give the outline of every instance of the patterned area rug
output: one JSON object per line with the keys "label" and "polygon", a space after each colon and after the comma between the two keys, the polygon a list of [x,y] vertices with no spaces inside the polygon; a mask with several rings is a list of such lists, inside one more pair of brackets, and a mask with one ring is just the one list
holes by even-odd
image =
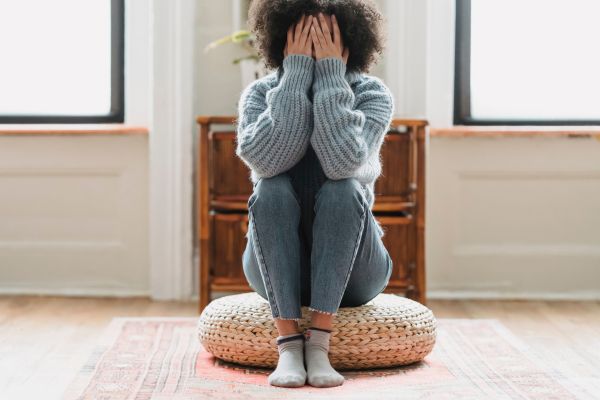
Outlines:
{"label": "patterned area rug", "polygon": [[343,385],[332,388],[315,388],[307,384],[301,388],[279,388],[267,384],[267,376],[273,370],[260,368],[251,368],[221,361],[205,351],[196,337],[196,318],[116,318],[108,327],[103,340],[65,393],[66,399],[228,399],[318,399],[338,396],[343,399],[503,399],[593,399],[595,394],[536,357],[496,319],[438,319],[438,338],[434,351],[421,362],[403,367],[340,372],[347,378]]}

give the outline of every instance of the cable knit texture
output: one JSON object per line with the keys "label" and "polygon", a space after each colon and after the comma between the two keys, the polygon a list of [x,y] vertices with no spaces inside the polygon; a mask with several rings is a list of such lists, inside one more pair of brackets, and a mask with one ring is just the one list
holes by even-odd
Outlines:
{"label": "cable knit texture", "polygon": [[394,109],[394,99],[389,89],[379,78],[355,71],[346,71],[346,65],[340,58],[330,57],[315,60],[307,55],[291,54],[285,57],[281,68],[251,83],[242,93],[238,104],[237,143],[236,153],[251,170],[250,180],[255,184],[261,178],[274,176],[292,169],[304,156],[309,157],[313,150],[317,157],[312,157],[314,170],[321,168],[327,178],[337,180],[354,176],[363,186],[370,209],[374,202],[374,183],[381,173],[380,151],[385,135],[389,129]]}

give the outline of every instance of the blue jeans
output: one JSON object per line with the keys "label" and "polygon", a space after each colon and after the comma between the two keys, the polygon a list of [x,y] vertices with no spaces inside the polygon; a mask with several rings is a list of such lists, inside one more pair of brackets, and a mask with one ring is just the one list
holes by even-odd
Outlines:
{"label": "blue jeans", "polygon": [[269,302],[273,318],[298,320],[302,317],[301,306],[308,306],[310,311],[318,311],[335,315],[339,307],[353,307],[365,304],[383,291],[389,282],[392,270],[392,260],[382,241],[383,232],[379,227],[366,201],[363,186],[354,178],[335,180],[326,179],[316,192],[312,201],[304,205],[286,172],[273,177],[260,179],[254,185],[253,192],[248,200],[249,220],[246,249],[243,254],[243,270],[250,287]]}

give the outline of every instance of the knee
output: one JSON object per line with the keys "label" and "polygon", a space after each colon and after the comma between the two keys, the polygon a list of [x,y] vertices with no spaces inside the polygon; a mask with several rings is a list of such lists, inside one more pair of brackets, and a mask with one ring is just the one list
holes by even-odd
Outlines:
{"label": "knee", "polygon": [[248,239],[247,244],[242,256],[242,267],[243,273],[249,286],[253,290],[266,300],[268,300],[266,291],[260,270],[252,241]]}
{"label": "knee", "polygon": [[317,202],[329,205],[334,209],[343,210],[350,208],[358,208],[362,210],[365,208],[367,203],[363,187],[356,178],[346,178],[342,179],[336,180],[327,179],[317,193],[316,198]]}
{"label": "knee", "polygon": [[293,209],[300,206],[297,197],[291,182],[290,177],[285,172],[272,177],[262,178],[258,181],[248,202],[248,208],[255,210],[258,208],[265,209],[274,212]]}

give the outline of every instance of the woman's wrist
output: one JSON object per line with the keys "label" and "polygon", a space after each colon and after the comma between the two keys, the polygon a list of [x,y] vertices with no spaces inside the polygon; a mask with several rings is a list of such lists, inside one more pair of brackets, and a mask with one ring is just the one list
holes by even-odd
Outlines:
{"label": "woman's wrist", "polygon": [[346,69],[346,65],[343,60],[337,57],[327,57],[316,60],[315,65],[315,70],[313,88],[315,91],[343,85],[346,83],[345,77]]}
{"label": "woman's wrist", "polygon": [[315,63],[314,59],[310,56],[302,54],[288,54],[283,61],[283,68],[282,85],[283,85],[292,90],[296,90],[308,92],[313,80]]}

